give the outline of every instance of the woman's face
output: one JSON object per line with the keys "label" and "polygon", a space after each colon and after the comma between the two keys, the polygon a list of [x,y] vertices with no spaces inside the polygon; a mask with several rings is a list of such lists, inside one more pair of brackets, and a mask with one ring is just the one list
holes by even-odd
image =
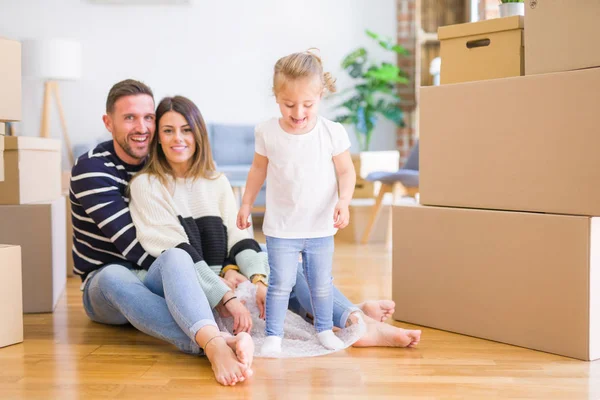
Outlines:
{"label": "woman's face", "polygon": [[174,170],[185,171],[191,166],[192,158],[195,152],[196,147],[194,134],[191,127],[186,120],[183,115],[174,111],[170,111],[161,116],[158,126],[159,144],[162,148],[168,162]]}

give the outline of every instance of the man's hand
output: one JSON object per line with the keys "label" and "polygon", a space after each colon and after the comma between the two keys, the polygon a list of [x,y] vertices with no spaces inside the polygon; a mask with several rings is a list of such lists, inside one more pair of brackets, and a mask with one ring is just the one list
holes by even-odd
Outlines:
{"label": "man's hand", "polygon": [[228,283],[228,287],[229,286],[233,289],[237,288],[238,285],[248,280],[246,277],[237,271],[232,269],[225,271],[224,279]]}
{"label": "man's hand", "polygon": [[334,212],[333,218],[334,222],[334,227],[340,229],[345,228],[349,223],[349,206],[347,202],[339,201],[336,205]]}

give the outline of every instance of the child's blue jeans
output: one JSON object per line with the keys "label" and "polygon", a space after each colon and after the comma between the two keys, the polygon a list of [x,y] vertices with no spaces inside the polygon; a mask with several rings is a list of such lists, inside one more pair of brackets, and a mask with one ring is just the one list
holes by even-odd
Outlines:
{"label": "child's blue jeans", "polygon": [[266,236],[267,248],[270,268],[269,283],[266,300],[266,335],[283,337],[283,325],[290,298],[290,294],[296,283],[298,256],[302,255],[302,269],[308,285],[316,332],[331,330],[333,326],[333,303],[332,266],[334,247],[334,236],[320,238],[300,239],[287,239],[277,238]]}

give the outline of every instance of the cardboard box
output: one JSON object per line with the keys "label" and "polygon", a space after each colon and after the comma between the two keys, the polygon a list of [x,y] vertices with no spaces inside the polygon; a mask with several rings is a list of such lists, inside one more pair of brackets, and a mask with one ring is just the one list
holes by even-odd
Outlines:
{"label": "cardboard box", "polygon": [[0,182],[4,181],[4,137],[2,136],[0,136]]}
{"label": "cardboard box", "polygon": [[600,14],[600,3],[596,0],[540,0],[525,2],[525,23],[526,27],[525,42],[525,71],[526,75],[565,71],[600,66],[600,52],[597,51],[600,34],[600,25],[598,25],[598,18]]}
{"label": "cardboard box", "polygon": [[21,259],[21,250],[19,246],[0,245],[0,315],[2,319],[0,326],[0,347],[4,347],[10,345],[23,342],[23,315],[22,292]]}
{"label": "cardboard box", "polygon": [[441,84],[445,84],[519,76],[524,74],[523,29],[523,16],[514,16],[513,17],[499,18],[476,22],[440,27],[438,31],[438,37],[440,41],[440,55],[442,59],[440,77]]}
{"label": "cardboard box", "polygon": [[71,170],[64,171],[63,169],[62,176],[61,191],[66,200],[66,266],[66,270],[67,277],[76,276],[73,271],[74,265],[72,247],[73,249],[73,236],[72,219],[70,195],[69,193],[70,189]]}
{"label": "cardboard box", "polygon": [[372,172],[376,172],[380,171],[387,172],[394,172],[398,170],[400,166],[400,154],[396,149],[391,151],[369,151],[351,154],[352,161],[356,172],[357,179],[353,198],[358,199],[371,198],[375,197],[378,192],[380,185],[373,182],[366,181],[365,178]]}
{"label": "cardboard box", "polygon": [[410,304],[410,307],[397,307],[393,319],[585,360],[600,359],[600,218],[592,217],[417,206],[394,206],[393,211],[394,224],[393,243],[392,297],[397,304]]}
{"label": "cardboard box", "polygon": [[[347,227],[337,231],[335,238],[350,243],[360,243],[372,214],[375,202],[375,198],[371,199],[353,199],[349,207],[350,215],[350,221]],[[382,207],[371,233],[369,243],[381,243],[385,242],[390,215],[391,193],[389,198],[384,198]]]}
{"label": "cardboard box", "polygon": [[600,216],[600,158],[598,154],[600,138],[596,116],[599,108],[600,68],[576,71],[422,88],[420,113],[420,200],[422,204],[432,205]]}
{"label": "cardboard box", "polygon": [[17,41],[5,39],[0,37],[0,53],[2,61],[0,64],[0,121],[17,121],[21,119],[21,43]]}
{"label": "cardboard box", "polygon": [[4,142],[5,148],[4,155],[5,181],[0,183],[0,204],[6,205],[17,204],[23,204],[55,200],[61,196],[61,144],[59,140],[44,138],[16,136],[4,136]]}
{"label": "cardboard box", "polygon": [[52,312],[58,301],[65,287],[66,281],[66,264],[65,239],[66,235],[65,220],[65,198],[61,197],[51,202],[22,205],[0,205],[0,243],[4,243],[21,246],[22,258],[23,290],[23,312],[29,313]]}

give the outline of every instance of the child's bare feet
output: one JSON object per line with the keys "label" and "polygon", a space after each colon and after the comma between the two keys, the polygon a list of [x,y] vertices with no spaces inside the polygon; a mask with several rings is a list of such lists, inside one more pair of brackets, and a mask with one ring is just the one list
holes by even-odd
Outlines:
{"label": "child's bare feet", "polygon": [[358,305],[364,314],[372,318],[377,321],[383,322],[389,318],[393,314],[395,310],[395,302],[391,300],[372,300],[370,301],[366,301]]}
{"label": "child's bare feet", "polygon": [[247,367],[245,375],[246,379],[253,375],[252,374],[251,366],[253,361],[254,349],[255,351],[254,343],[250,335],[246,332],[242,332],[234,336],[228,335],[224,335],[226,342],[230,348],[234,351],[238,360]]}
{"label": "child's bare feet", "polygon": [[363,318],[366,324],[367,332],[358,341],[353,344],[353,347],[416,347],[420,341],[421,331],[419,330],[408,330],[400,328],[384,323],[376,321],[368,316],[364,316]]}
{"label": "child's bare feet", "polygon": [[216,380],[221,384],[226,386],[230,385],[234,385],[239,382],[243,382],[247,378],[245,374],[249,368],[238,360],[236,355],[226,342],[226,340],[220,340],[225,337],[217,337],[209,342],[204,350],[206,355],[210,361],[212,369],[215,375]]}

